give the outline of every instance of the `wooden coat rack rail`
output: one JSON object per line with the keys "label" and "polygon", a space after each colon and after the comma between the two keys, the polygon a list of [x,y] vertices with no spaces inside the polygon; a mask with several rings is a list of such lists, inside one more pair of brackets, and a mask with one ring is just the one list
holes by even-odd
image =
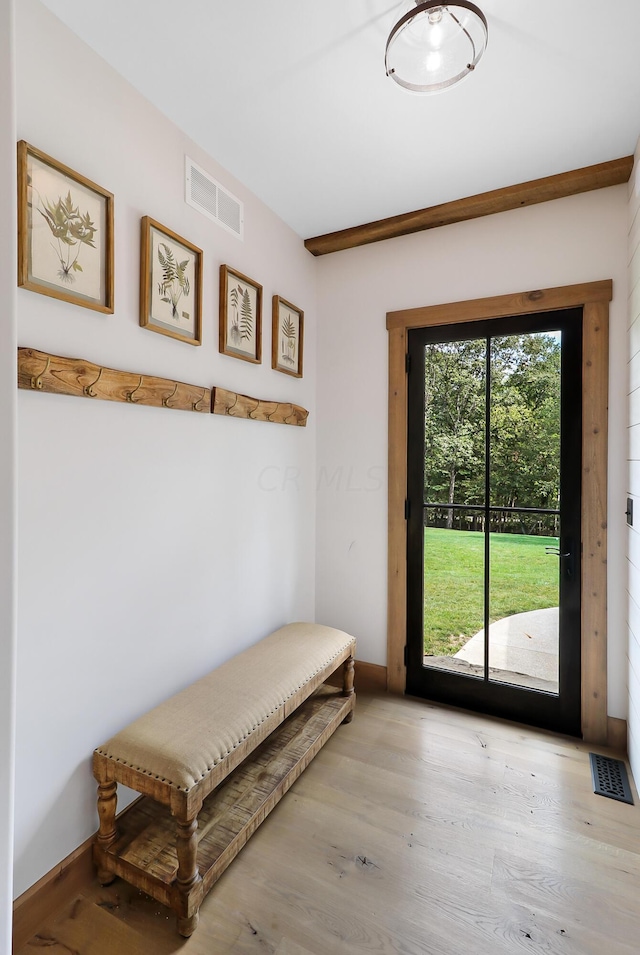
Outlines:
{"label": "wooden coat rack rail", "polygon": [[179,410],[216,414],[305,427],[309,411],[292,403],[259,399],[235,393],[219,387],[210,388],[154,376],[111,369],[85,360],[62,357],[30,348],[18,347],[18,387],[22,389],[69,395]]}

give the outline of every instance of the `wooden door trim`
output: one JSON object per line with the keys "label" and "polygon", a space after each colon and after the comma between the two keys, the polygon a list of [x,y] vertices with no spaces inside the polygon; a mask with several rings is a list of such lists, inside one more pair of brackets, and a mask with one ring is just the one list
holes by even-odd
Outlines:
{"label": "wooden door trim", "polygon": [[606,602],[608,395],[608,341],[609,303],[612,297],[612,281],[597,282],[397,311],[386,313],[389,335],[389,445],[388,468],[388,572],[387,675],[389,692],[404,693],[406,685],[404,650],[406,639],[406,555],[407,539],[405,515],[407,488],[407,380],[406,373],[407,329],[475,321],[582,306],[583,340],[582,377],[582,581],[582,730],[585,741],[603,744],[607,743],[607,657]]}
{"label": "wooden door trim", "polygon": [[611,280],[490,297],[481,299],[387,312],[387,329],[400,328],[404,329],[482,320],[583,306],[588,303],[611,302],[612,288]]}

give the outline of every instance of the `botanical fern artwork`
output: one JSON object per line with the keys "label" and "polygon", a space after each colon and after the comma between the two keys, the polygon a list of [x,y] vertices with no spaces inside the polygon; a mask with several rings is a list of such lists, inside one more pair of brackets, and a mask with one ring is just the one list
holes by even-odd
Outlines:
{"label": "botanical fern artwork", "polygon": [[201,345],[202,250],[150,217],[144,216],[141,222],[142,231],[141,264],[142,285],[140,303],[140,322],[143,327],[194,345]]}
{"label": "botanical fern artwork", "polygon": [[303,326],[304,320],[304,312],[279,296],[275,295],[273,299],[272,326],[273,341],[272,348],[272,367],[277,370],[296,377],[302,377]]}
{"label": "botanical fern artwork", "polygon": [[57,276],[64,284],[73,284],[75,280],[75,273],[84,271],[78,259],[83,247],[96,248],[94,239],[97,229],[88,211],[83,213],[75,202],[69,189],[65,198],[59,195],[56,201],[43,197],[39,197],[39,206],[37,210],[45,221],[52,235],[51,247],[55,253],[59,266],[56,271]]}
{"label": "botanical fern artwork", "polygon": [[283,319],[281,327],[281,361],[293,368],[296,363],[296,345],[297,329],[290,313],[286,313]]}
{"label": "botanical fern artwork", "polygon": [[19,234],[19,284],[34,291],[90,308],[109,313],[113,312],[113,196],[109,192],[21,140],[18,146],[18,168],[19,190],[18,198]]}
{"label": "botanical fern artwork", "polygon": [[240,346],[251,341],[254,334],[254,318],[249,289],[239,283],[231,288],[229,295],[230,307],[230,321],[229,336],[233,345]]}
{"label": "botanical fern artwork", "polygon": [[[157,252],[159,263],[162,269],[162,277],[158,284],[158,291],[161,301],[170,304],[172,317],[178,321],[181,317],[178,308],[178,304],[181,298],[188,298],[190,293],[190,282],[186,271],[189,264],[189,257],[179,262],[170,246],[165,243],[160,243]],[[183,312],[182,317],[187,321],[190,317],[189,312]]]}
{"label": "botanical fern artwork", "polygon": [[262,359],[262,287],[259,283],[224,264],[220,268],[220,305],[219,348],[221,353],[250,362],[260,363]]}

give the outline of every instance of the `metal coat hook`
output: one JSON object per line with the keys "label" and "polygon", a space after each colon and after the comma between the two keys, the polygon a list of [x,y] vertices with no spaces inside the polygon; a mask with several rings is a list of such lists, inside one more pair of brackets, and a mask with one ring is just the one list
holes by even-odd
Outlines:
{"label": "metal coat hook", "polygon": [[38,376],[33,376],[31,379],[31,388],[33,389],[42,390],[43,386],[42,378],[48,370],[50,365],[50,356],[48,356],[46,362],[45,366]]}
{"label": "metal coat hook", "polygon": [[92,397],[96,397],[97,393],[93,390],[93,386],[97,384],[103,372],[103,368],[100,368],[97,378],[89,385],[84,387],[83,391],[86,396]]}
{"label": "metal coat hook", "polygon": [[204,401],[207,389],[206,390],[206,386],[203,390],[202,396],[194,403],[192,403],[192,410],[197,411],[199,410],[198,405],[203,401]]}
{"label": "metal coat hook", "polygon": [[162,404],[164,407],[171,408],[171,406],[167,403],[175,396],[179,386],[179,382],[176,382],[173,392],[169,395],[162,398]]}
{"label": "metal coat hook", "polygon": [[129,402],[136,403],[133,397],[136,392],[141,388],[143,380],[143,376],[141,374],[140,379],[138,384],[134,390],[126,394],[126,400]]}

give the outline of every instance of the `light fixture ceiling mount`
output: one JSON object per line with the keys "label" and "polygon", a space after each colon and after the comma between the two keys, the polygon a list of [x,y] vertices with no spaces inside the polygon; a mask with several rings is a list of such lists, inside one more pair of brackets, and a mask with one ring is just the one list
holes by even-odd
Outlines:
{"label": "light fixture ceiling mount", "polygon": [[391,30],[385,49],[385,66],[387,75],[404,88],[416,92],[438,92],[456,84],[474,70],[485,50],[488,38],[487,20],[478,6],[469,0],[458,0],[454,3],[442,3],[437,0],[411,0],[411,5]]}

